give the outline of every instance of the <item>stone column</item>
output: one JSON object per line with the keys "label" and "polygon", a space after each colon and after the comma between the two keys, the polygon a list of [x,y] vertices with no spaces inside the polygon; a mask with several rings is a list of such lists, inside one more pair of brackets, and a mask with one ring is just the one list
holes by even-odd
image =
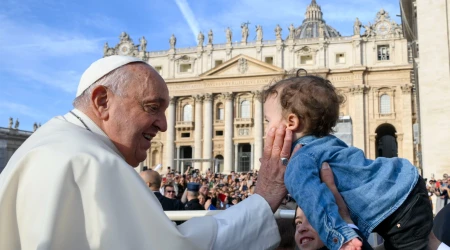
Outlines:
{"label": "stone column", "polygon": [[236,172],[238,168],[238,161],[239,155],[238,148],[239,144],[234,144],[234,160],[235,158],[233,170]]}
{"label": "stone column", "polygon": [[254,144],[255,146],[253,147],[254,151],[252,149],[253,163],[253,168],[258,169],[260,168],[260,164],[259,160],[262,156],[263,148],[263,112],[262,97],[262,93],[259,91],[255,91],[254,94],[255,95],[254,102],[255,107],[254,122],[254,128],[253,132],[254,136]]}
{"label": "stone column", "polygon": [[[203,141],[203,158],[205,159],[209,159],[211,160],[213,158],[212,153],[212,147],[213,125],[213,96],[210,94],[206,94],[204,98],[204,112]],[[203,169],[205,170],[209,168],[212,166],[210,161],[203,163]]]}
{"label": "stone column", "polygon": [[[196,95],[194,96],[195,100],[195,122],[194,127],[195,125],[194,132],[194,158],[197,159],[202,159],[202,132],[203,122],[202,120],[203,116],[202,112],[203,108],[203,102],[204,96],[202,95]],[[202,168],[202,163],[200,162],[194,162],[194,165],[193,163],[195,169],[199,169],[202,171],[201,166]]]}
{"label": "stone column", "polygon": [[162,166],[165,167],[169,166],[173,169],[177,169],[174,163],[174,150],[175,144],[174,146],[175,138],[175,109],[177,97],[171,97],[168,109],[167,122],[167,133],[165,149],[166,156],[165,159],[166,166]]}
{"label": "stone column", "polygon": [[352,119],[353,125],[353,146],[362,149],[365,153],[367,158],[369,155],[365,146],[365,109],[364,94],[367,89],[367,87],[363,85],[357,85],[351,88],[352,98],[353,115]]}
{"label": "stone column", "polygon": [[405,158],[414,163],[414,140],[413,135],[412,112],[412,85],[408,84],[404,84],[406,85],[401,86],[402,91],[403,111],[402,109],[403,117],[402,125],[403,135],[403,140],[402,142],[403,146],[403,150],[402,155],[399,155],[399,157]]}
{"label": "stone column", "polygon": [[225,103],[225,129],[224,136],[225,140],[224,145],[224,172],[226,173],[230,173],[233,168],[233,135],[233,126],[234,122],[233,107],[233,93],[229,92],[227,92],[223,94],[225,98],[226,102]]}

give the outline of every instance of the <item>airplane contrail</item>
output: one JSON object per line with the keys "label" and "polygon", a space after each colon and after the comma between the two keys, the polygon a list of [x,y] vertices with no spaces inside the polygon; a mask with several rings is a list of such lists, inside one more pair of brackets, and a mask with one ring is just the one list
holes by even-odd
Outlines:
{"label": "airplane contrail", "polygon": [[182,13],[182,14],[184,18],[187,22],[192,32],[194,37],[194,41],[197,41],[197,36],[200,30],[198,22],[195,17],[187,1],[188,0],[175,0],[176,3]]}

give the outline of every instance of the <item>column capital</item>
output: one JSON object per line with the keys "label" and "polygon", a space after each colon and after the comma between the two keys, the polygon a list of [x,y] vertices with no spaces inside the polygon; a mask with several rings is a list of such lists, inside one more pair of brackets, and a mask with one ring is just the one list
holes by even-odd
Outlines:
{"label": "column capital", "polygon": [[401,88],[401,89],[404,94],[408,94],[411,93],[411,92],[413,88],[414,87],[410,84],[404,84],[406,85],[402,85]]}
{"label": "column capital", "polygon": [[255,99],[256,99],[261,102],[262,102],[263,95],[262,91],[256,90],[257,91],[253,91],[252,94],[254,94]]}
{"label": "column capital", "polygon": [[178,98],[179,97],[172,96],[168,97],[170,98],[169,103],[170,104],[175,104]]}
{"label": "column capital", "polygon": [[223,95],[226,101],[227,100],[233,100],[235,94],[232,92],[227,92],[223,93]]}
{"label": "column capital", "polygon": [[193,95],[193,97],[195,100],[195,102],[200,103],[202,103],[204,99],[204,95],[198,95],[200,94],[196,95]]}
{"label": "column capital", "polygon": [[207,93],[204,95],[204,101],[208,101],[208,102],[213,100],[213,96],[214,98],[213,94]]}
{"label": "column capital", "polygon": [[356,85],[351,87],[350,88],[350,93],[353,94],[363,94],[368,92],[370,88],[370,87],[363,85]]}

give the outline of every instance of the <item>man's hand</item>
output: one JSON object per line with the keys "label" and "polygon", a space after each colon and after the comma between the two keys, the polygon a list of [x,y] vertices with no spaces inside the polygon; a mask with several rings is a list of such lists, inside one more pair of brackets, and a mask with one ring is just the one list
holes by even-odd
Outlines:
{"label": "man's hand", "polygon": [[343,219],[347,224],[354,224],[354,223],[351,218],[346,204],[339,192],[335,184],[334,180],[334,176],[332,171],[328,163],[324,162],[321,169],[320,174],[321,179],[327,186],[333,194],[335,198],[339,211],[339,213]]}
{"label": "man's hand", "polygon": [[258,180],[255,189],[255,193],[261,195],[269,204],[273,212],[277,210],[283,199],[286,196],[287,192],[284,182],[284,175],[286,168],[281,162],[281,158],[289,158],[292,141],[292,131],[286,129],[286,128],[283,124],[278,128],[271,128],[266,135],[263,157],[260,159],[261,165],[258,176]]}
{"label": "man's hand", "polygon": [[[340,215],[347,224],[354,224],[351,218],[346,204],[339,192],[335,184],[334,180],[334,176],[332,171],[328,163],[324,162],[321,169],[320,174],[322,182],[324,182],[333,194],[337,204]],[[344,244],[340,249],[343,250],[362,250],[363,243],[358,239],[354,238]]]}
{"label": "man's hand", "polygon": [[204,206],[205,210],[208,210],[209,206],[210,208],[211,203],[211,199],[209,199],[205,202]]}

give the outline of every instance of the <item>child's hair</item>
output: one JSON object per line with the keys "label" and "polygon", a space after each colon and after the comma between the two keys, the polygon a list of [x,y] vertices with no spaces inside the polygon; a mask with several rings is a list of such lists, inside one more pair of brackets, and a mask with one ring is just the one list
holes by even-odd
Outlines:
{"label": "child's hair", "polygon": [[300,68],[295,77],[288,78],[266,87],[263,92],[263,101],[265,102],[267,98],[274,95],[275,97],[279,96],[279,100],[282,108],[283,116],[293,112],[303,122],[305,126],[302,132],[306,134],[311,134],[318,137],[322,137],[332,133],[335,126],[339,118],[339,107],[344,101],[344,97],[337,92],[335,87],[326,79],[316,76],[309,75],[303,76],[299,76],[300,71],[306,71]]}

